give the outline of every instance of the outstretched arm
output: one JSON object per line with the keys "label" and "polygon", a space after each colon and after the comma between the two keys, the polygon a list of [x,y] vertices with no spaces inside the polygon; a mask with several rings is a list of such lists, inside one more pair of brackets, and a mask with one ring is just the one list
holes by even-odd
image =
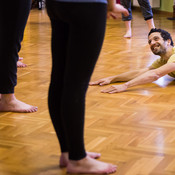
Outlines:
{"label": "outstretched arm", "polygon": [[121,13],[125,14],[124,15],[124,16],[128,16],[129,14],[128,10],[121,5],[120,4],[116,4],[116,0],[108,0],[108,11],[107,16],[108,18],[111,17],[115,19],[118,18],[118,14]]}
{"label": "outstretched arm", "polygon": [[101,85],[99,86],[106,85],[112,83],[124,81],[128,81],[133,79],[138,76],[144,73],[150,69],[148,68],[144,68],[142,69],[129,71],[118,75],[112,76],[106,78],[100,79],[96,81],[90,82],[89,85]]}
{"label": "outstretched arm", "polygon": [[124,91],[128,88],[134,86],[143,84],[150,83],[169,73],[175,71],[175,63],[168,63],[156,69],[150,70],[135,78],[130,81],[127,82],[127,83],[119,85],[114,85],[104,90],[102,90],[102,92],[107,93],[115,93]]}

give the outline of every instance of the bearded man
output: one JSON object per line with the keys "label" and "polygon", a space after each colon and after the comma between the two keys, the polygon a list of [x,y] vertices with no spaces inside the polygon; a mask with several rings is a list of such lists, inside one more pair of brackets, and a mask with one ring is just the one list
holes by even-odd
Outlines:
{"label": "bearded man", "polygon": [[117,75],[105,78],[92,82],[88,83],[91,85],[100,85],[100,86],[118,82],[125,81],[127,82],[123,84],[110,86],[110,87],[101,91],[101,92],[106,93],[116,93],[125,91],[130,87],[143,84],[150,83],[154,81],[167,74],[170,76],[175,78],[175,49],[173,41],[171,36],[167,31],[160,29],[158,29],[154,28],[153,30],[152,28],[148,35],[148,43],[152,52],[156,55],[160,55],[160,58],[155,61],[151,66],[137,70],[134,70]]}

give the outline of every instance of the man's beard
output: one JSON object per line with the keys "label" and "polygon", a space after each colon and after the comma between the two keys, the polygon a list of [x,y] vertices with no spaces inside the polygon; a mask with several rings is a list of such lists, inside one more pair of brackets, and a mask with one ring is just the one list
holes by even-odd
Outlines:
{"label": "man's beard", "polygon": [[166,49],[160,45],[155,46],[151,47],[152,52],[156,55],[164,55],[166,53]]}

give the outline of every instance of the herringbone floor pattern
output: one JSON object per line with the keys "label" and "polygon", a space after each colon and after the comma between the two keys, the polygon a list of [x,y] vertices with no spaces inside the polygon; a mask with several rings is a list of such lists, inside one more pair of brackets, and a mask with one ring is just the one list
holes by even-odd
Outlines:
{"label": "herringbone floor pattern", "polygon": [[[126,92],[115,94],[104,94],[99,91],[105,87],[92,86],[88,89],[86,105],[86,117],[85,134],[86,150],[91,151],[101,152],[102,156],[99,160],[110,162],[118,165],[118,169],[115,175],[175,175],[175,82],[172,78],[165,76],[156,82],[131,88]],[[20,56],[24,57],[24,61],[29,67],[18,69],[18,83],[15,93],[18,99],[27,103],[38,106],[38,112],[29,114],[10,113],[0,113],[0,175],[63,175],[67,172],[58,166],[60,151],[58,142],[49,117],[47,102],[47,94],[50,76],[51,63],[50,44],[50,23],[45,10],[32,10],[26,28]],[[93,74],[92,79],[93,80],[150,65],[157,57],[152,54],[147,43],[147,37],[148,29],[139,11],[133,11],[133,39],[123,39],[125,31],[124,23],[120,20],[117,21],[109,20],[107,26],[106,35],[102,51]],[[167,20],[168,15],[155,13],[154,16],[156,27],[168,30],[174,38],[174,21]]]}

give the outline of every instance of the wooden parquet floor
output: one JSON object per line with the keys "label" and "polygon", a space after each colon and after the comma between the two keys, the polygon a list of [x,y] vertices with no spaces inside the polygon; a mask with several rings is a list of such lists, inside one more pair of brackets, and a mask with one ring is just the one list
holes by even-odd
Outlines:
{"label": "wooden parquet floor", "polygon": [[[111,162],[118,165],[118,169],[115,175],[175,175],[175,82],[172,78],[165,76],[156,82],[131,88],[125,92],[116,94],[106,94],[100,93],[100,90],[106,87],[90,86],[87,94],[86,109],[85,140],[87,150],[101,152],[102,156],[99,160]],[[38,112],[29,114],[11,113],[0,113],[0,175],[63,175],[67,172],[58,166],[60,151],[58,142],[50,120],[47,104],[47,97],[51,65],[50,42],[50,23],[45,10],[40,10],[35,9],[31,11],[25,32],[20,56],[24,57],[24,61],[29,67],[18,69],[18,83],[15,93],[18,99],[27,103],[38,106]],[[147,36],[148,30],[146,24],[143,19],[141,12],[133,11],[133,39],[123,39],[125,31],[124,23],[120,20],[116,21],[112,20],[108,20],[105,41],[99,59],[92,77],[93,80],[150,65],[157,57],[152,54],[147,43]],[[171,15],[155,13],[154,17],[156,28],[162,28],[169,31],[175,40],[175,22],[165,19]]]}

